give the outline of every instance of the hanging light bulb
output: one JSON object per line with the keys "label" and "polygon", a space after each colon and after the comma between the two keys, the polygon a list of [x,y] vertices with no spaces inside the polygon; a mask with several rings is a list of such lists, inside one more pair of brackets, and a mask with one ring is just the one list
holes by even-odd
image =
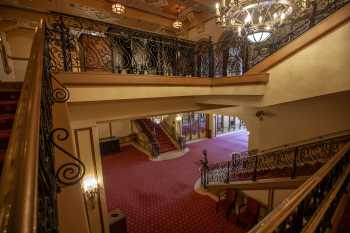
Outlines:
{"label": "hanging light bulb", "polygon": [[237,30],[238,32],[238,36],[242,36],[241,35],[242,28],[239,26]]}
{"label": "hanging light bulb", "polygon": [[259,16],[259,24],[262,24],[262,16]]}
{"label": "hanging light bulb", "polygon": [[280,23],[282,24],[286,16],[284,12],[282,12],[280,18]]}
{"label": "hanging light bulb", "polygon": [[125,13],[125,6],[119,1],[117,1],[113,3],[111,7],[112,7],[112,12],[117,14],[120,15]]}
{"label": "hanging light bulb", "polygon": [[216,16],[219,17],[220,15],[220,5],[218,2],[215,4],[216,12]]}
{"label": "hanging light bulb", "polygon": [[250,14],[248,13],[245,19],[244,18],[244,23],[247,24],[251,22],[252,18]]}
{"label": "hanging light bulb", "polygon": [[180,29],[182,28],[183,24],[181,20],[179,18],[180,9],[178,6],[177,11],[177,19],[173,22],[173,26],[174,28],[179,30]]}

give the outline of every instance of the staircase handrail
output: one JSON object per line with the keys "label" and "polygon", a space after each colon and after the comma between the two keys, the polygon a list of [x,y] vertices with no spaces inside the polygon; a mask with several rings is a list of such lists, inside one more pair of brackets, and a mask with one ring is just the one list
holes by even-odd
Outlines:
{"label": "staircase handrail", "polygon": [[39,228],[37,223],[38,217],[39,193],[38,189],[39,169],[39,149],[41,126],[41,119],[42,83],[44,72],[44,38],[45,24],[43,18],[37,28],[36,28],[26,72],[17,107],[16,115],[13,126],[4,162],[0,183],[0,231],[11,233],[24,233],[35,232]]}
{"label": "staircase handrail", "polygon": [[[304,183],[299,188],[294,191],[283,201],[267,216],[248,233],[261,233],[284,232],[304,232],[305,228],[312,225],[314,230],[308,232],[319,232],[317,228],[322,227],[323,230],[329,227],[332,216],[342,196],[346,191],[349,182],[350,142],[348,142],[344,147]],[[327,202],[329,198],[337,199],[336,205],[332,205],[328,204],[327,210],[323,210],[323,205]],[[319,210],[322,210],[322,216],[314,217],[318,214]]]}
{"label": "staircase handrail", "polygon": [[141,130],[145,135],[147,138],[148,142],[150,146],[152,155],[156,157],[159,155],[159,144],[148,128],[146,126],[142,120],[141,119],[137,119],[136,121],[138,126],[139,126]]}
{"label": "staircase handrail", "polygon": [[[284,176],[289,176],[294,179],[297,174],[297,169],[300,165],[311,164],[316,164],[316,165],[325,163],[330,158],[348,141],[350,141],[350,134],[339,136],[309,143],[262,153],[258,153],[254,155],[239,156],[238,158],[233,156],[231,160],[217,163],[209,165],[207,172],[208,172],[207,185],[211,182],[220,183],[227,183],[242,175],[245,179],[250,178],[254,181],[259,177],[259,173],[264,173],[264,171],[277,168],[286,170]],[[318,154],[316,156],[315,153],[319,153],[321,150],[323,155]]]}

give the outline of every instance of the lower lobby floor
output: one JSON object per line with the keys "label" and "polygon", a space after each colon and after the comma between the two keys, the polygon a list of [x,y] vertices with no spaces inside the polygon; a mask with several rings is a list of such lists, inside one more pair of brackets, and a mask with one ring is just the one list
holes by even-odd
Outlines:
{"label": "lower lobby floor", "polygon": [[226,220],[223,212],[215,213],[216,202],[207,196],[197,194],[194,190],[194,184],[200,176],[200,159],[202,159],[202,151],[207,149],[209,164],[230,159],[232,151],[247,151],[248,135],[245,131],[220,137],[188,144],[190,151],[184,156],[178,159],[155,162],[149,160],[147,156],[132,146],[123,147],[120,153],[103,157],[102,161],[108,208],[109,212],[117,208],[125,213],[127,220],[128,233],[228,233],[245,232],[230,221]]}

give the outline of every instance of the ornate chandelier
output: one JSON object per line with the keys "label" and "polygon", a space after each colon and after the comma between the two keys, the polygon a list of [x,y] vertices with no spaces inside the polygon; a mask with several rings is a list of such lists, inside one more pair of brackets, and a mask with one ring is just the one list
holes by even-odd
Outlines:
{"label": "ornate chandelier", "polygon": [[122,1],[116,0],[118,1],[114,1],[112,4],[112,12],[117,14],[120,15],[125,13],[125,6],[120,2]]}
{"label": "ornate chandelier", "polygon": [[276,29],[283,24],[287,17],[293,13],[294,6],[290,0],[223,0],[219,3],[216,3],[216,23],[226,29],[234,30],[239,37],[246,37],[249,42],[254,43],[259,43],[268,40]]}

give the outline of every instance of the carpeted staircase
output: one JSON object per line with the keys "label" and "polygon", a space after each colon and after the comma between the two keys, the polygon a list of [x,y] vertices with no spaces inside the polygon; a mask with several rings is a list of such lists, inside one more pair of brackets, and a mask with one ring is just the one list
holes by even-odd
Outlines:
{"label": "carpeted staircase", "polygon": [[143,121],[146,126],[152,133],[155,137],[157,141],[159,144],[160,149],[160,153],[163,153],[171,151],[176,150],[176,148],[170,139],[159,125],[155,123],[149,119],[143,119]]}
{"label": "carpeted staircase", "polygon": [[9,140],[10,135],[15,116],[18,101],[20,94],[21,83],[0,83],[0,171],[1,173],[4,158]]}

